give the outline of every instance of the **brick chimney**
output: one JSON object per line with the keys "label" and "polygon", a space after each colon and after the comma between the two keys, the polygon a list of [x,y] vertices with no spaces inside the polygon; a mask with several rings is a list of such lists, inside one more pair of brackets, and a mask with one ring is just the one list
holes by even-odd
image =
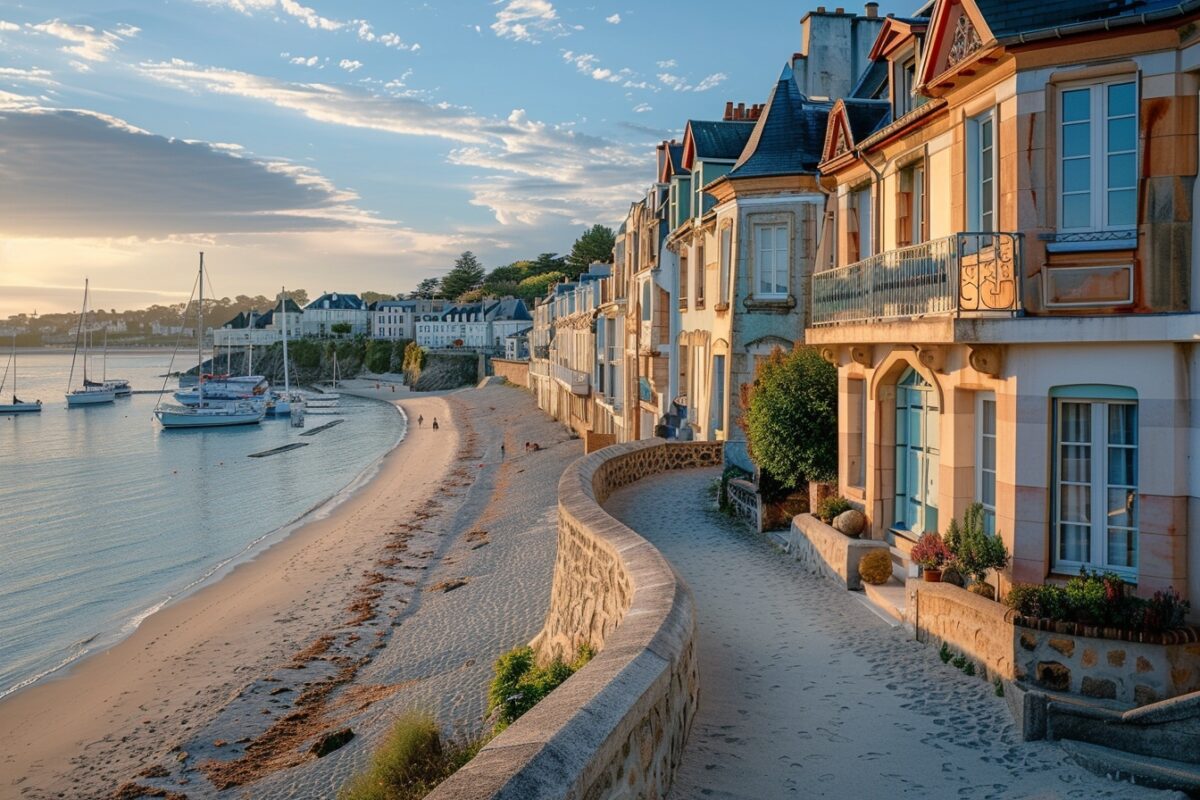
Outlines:
{"label": "brick chimney", "polygon": [[723,119],[724,121],[728,121],[733,119],[733,110],[734,106],[732,101],[727,101],[725,107]]}
{"label": "brick chimney", "polygon": [[874,19],[878,17],[879,3],[873,1],[865,3],[865,16],[870,19]]}

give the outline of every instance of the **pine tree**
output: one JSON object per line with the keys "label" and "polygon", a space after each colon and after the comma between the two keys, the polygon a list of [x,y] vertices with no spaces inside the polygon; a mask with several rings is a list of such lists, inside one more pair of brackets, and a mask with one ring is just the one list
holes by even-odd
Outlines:
{"label": "pine tree", "polygon": [[612,264],[613,258],[613,250],[615,243],[615,235],[612,229],[600,224],[596,224],[585,232],[575,241],[570,254],[566,257],[567,267],[566,273],[573,279],[587,270],[591,263],[596,262]]}
{"label": "pine tree", "polygon": [[465,251],[455,262],[453,269],[442,278],[441,285],[442,294],[449,299],[456,299],[466,292],[480,287],[486,274],[483,266],[471,251]]}

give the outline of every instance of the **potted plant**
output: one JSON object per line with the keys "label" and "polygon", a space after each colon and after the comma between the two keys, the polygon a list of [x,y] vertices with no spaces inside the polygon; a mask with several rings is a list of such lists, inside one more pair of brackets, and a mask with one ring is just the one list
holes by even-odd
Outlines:
{"label": "potted plant", "polygon": [[1009,564],[1009,555],[1003,542],[998,534],[988,534],[984,529],[982,504],[973,502],[966,510],[961,524],[956,520],[951,521],[947,531],[947,544],[956,564],[964,574],[973,578],[968,590],[990,599],[995,599],[995,589],[985,581],[990,570],[1004,570]]}
{"label": "potted plant", "polygon": [[951,553],[940,535],[934,532],[923,533],[908,555],[912,561],[922,568],[922,572],[925,582],[940,582],[942,566],[951,558]]}

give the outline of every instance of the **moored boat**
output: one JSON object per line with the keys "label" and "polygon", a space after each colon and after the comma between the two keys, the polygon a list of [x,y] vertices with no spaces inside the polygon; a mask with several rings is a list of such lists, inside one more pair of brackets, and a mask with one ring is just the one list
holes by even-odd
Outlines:
{"label": "moored boat", "polygon": [[16,334],[13,333],[13,345],[3,378],[0,378],[0,394],[1,396],[11,370],[12,378],[12,403],[8,404],[0,403],[0,414],[15,413],[36,413],[41,411],[42,405],[40,399],[30,402],[20,400],[17,394],[16,345]]}
{"label": "moored boat", "polygon": [[[87,318],[89,285],[88,279],[85,278],[85,288],[83,304],[77,335],[66,397],[68,407],[86,406],[110,403],[115,400],[116,392],[102,383],[90,381],[87,376],[88,358],[87,338],[84,332]],[[74,368],[81,338],[84,344],[83,361],[83,387],[76,389],[69,388],[73,383]]]}

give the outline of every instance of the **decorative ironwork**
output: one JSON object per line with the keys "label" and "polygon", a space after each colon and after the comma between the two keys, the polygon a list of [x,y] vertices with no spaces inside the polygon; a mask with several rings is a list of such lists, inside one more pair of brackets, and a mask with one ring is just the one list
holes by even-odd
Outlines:
{"label": "decorative ironwork", "polygon": [[812,283],[812,325],[821,325],[979,312],[1018,312],[1020,308],[1021,235],[1016,233],[961,233],[880,254],[848,266],[815,274]]}
{"label": "decorative ironwork", "polygon": [[982,44],[977,31],[964,10],[960,10],[951,45],[947,57],[947,68],[951,68],[964,61],[981,48]]}
{"label": "decorative ironwork", "polygon": [[1119,242],[1124,243],[1137,241],[1137,230],[1121,230],[1113,231],[1092,231],[1065,233],[1057,232],[1039,234],[1038,238],[1043,241],[1058,243],[1101,242]]}

